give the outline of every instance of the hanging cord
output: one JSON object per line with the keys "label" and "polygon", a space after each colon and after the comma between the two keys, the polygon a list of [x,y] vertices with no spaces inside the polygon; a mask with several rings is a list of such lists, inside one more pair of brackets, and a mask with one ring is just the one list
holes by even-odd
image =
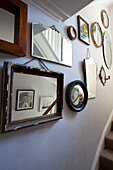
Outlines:
{"label": "hanging cord", "polygon": [[24,63],[23,65],[27,65],[28,64],[34,60],[37,60],[35,58],[31,59],[31,60]]}
{"label": "hanging cord", "polygon": [[[87,48],[87,52],[86,59],[87,59],[91,58],[91,54],[90,53],[89,48]],[[88,56],[89,56],[89,57],[88,58]]]}
{"label": "hanging cord", "polygon": [[30,63],[35,60],[38,60],[40,64],[45,70],[50,70],[48,68],[41,59],[37,58],[34,58],[24,63],[23,65],[26,65]]}

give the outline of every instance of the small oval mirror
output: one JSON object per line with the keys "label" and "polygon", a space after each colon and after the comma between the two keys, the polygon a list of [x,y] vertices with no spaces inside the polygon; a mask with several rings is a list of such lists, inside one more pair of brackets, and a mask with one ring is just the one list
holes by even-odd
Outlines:
{"label": "small oval mirror", "polygon": [[66,98],[67,104],[68,106],[71,110],[79,112],[79,111],[83,110],[87,103],[88,98],[88,94],[87,89],[85,85],[82,81],[78,80],[76,81],[74,81],[70,83],[67,87],[66,94]]}
{"label": "small oval mirror", "polygon": [[104,10],[102,10],[101,13],[101,19],[104,27],[107,28],[109,27],[109,18],[107,12]]}
{"label": "small oval mirror", "polygon": [[96,47],[101,47],[102,43],[102,33],[101,28],[99,24],[100,23],[94,22],[91,26],[91,35],[93,42]]}
{"label": "small oval mirror", "polygon": [[112,64],[112,49],[110,37],[108,32],[106,32],[108,31],[104,32],[103,37],[103,50],[104,60],[107,68],[110,69]]}

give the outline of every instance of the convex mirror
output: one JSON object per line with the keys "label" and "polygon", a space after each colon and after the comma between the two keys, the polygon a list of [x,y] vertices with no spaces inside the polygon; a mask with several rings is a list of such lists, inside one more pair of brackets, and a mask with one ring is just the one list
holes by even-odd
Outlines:
{"label": "convex mirror", "polygon": [[68,85],[66,91],[66,101],[69,108],[73,111],[74,111],[78,112],[83,110],[87,103],[88,98],[88,94],[87,89],[85,85],[82,81],[78,80],[74,81],[69,84]]}
{"label": "convex mirror", "polygon": [[102,43],[102,33],[99,23],[95,22],[91,25],[91,35],[93,42],[96,47],[101,47]]}
{"label": "convex mirror", "polygon": [[4,132],[33,125],[38,125],[36,124],[42,123],[53,120],[56,120],[62,118],[63,98],[63,75],[64,74],[55,72],[47,71],[36,68],[5,62],[4,65],[3,86],[2,112],[1,122],[2,126],[2,132]]}
{"label": "convex mirror", "polygon": [[45,60],[61,64],[69,66],[72,66],[72,46],[71,42],[67,39],[64,38],[60,33],[55,30],[51,29],[53,28],[48,28],[44,26],[39,23],[35,22],[33,22],[32,25],[32,44],[31,55],[34,57],[40,58]]}

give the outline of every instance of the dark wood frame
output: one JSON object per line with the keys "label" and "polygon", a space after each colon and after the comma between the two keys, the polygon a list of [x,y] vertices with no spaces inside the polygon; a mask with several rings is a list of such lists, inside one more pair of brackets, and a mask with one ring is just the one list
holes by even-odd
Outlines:
{"label": "dark wood frame", "polygon": [[[73,111],[78,112],[82,111],[85,107],[87,103],[88,99],[88,93],[87,89],[85,85],[82,81],[78,80],[74,81],[68,84],[67,88],[66,89],[66,101],[69,108]],[[79,106],[81,107],[77,107],[72,103],[71,96],[71,92],[73,88],[75,85],[79,85],[82,89],[84,93],[84,98],[83,103]]]}
{"label": "dark wood frame", "polygon": [[[57,120],[62,118],[63,100],[63,79],[64,75],[61,73],[59,73],[51,71],[47,71],[37,68],[30,67],[18,64],[14,64],[9,62],[4,62],[3,81],[3,86],[2,103],[2,107],[1,112],[2,110],[1,119],[1,126],[2,132],[5,132],[18,129],[19,128],[27,127],[28,126],[35,125],[46,122],[54,120]],[[13,81],[13,77],[15,72],[19,73],[23,73],[33,75],[43,76],[57,78],[57,113],[55,113],[51,115],[47,115],[47,112],[45,115],[38,117],[30,118],[17,121],[11,121],[12,105],[12,97]],[[53,107],[52,105],[51,107]]]}
{"label": "dark wood frame", "polygon": [[[77,16],[78,30],[78,39],[88,45],[90,45],[90,41],[89,30],[89,24],[79,15]],[[81,20],[87,25],[88,29],[88,37],[89,43],[88,43],[82,39],[81,38],[81,33],[80,24],[80,20]]]}
{"label": "dark wood frame", "polygon": [[[69,26],[67,29],[67,33],[69,37],[71,40],[75,40],[76,38],[76,31],[74,27],[73,26]],[[73,29],[75,36],[74,38],[71,33],[71,29]]]}
{"label": "dark wood frame", "polygon": [[14,37],[14,43],[13,43],[6,41],[0,39],[0,52],[2,52],[15,55],[17,56],[21,56],[22,57],[26,55],[27,47],[27,5],[25,3],[20,0],[0,0],[0,8],[2,8],[7,11],[15,15],[15,20]]}
{"label": "dark wood frame", "polygon": [[[34,108],[34,100],[35,90],[30,89],[32,90],[28,89],[19,89],[18,91],[17,89],[16,102],[16,111],[29,110]],[[19,109],[17,108],[18,100],[18,94],[20,91],[24,91],[22,92],[27,91],[32,91],[33,93],[33,104],[32,108]]]}
{"label": "dark wood frame", "polygon": [[[100,26],[98,22],[94,22],[93,24],[92,22],[91,29],[91,34],[92,40],[96,48],[97,47],[98,48],[102,46],[102,42],[103,40],[102,35],[102,31]],[[97,24],[99,31],[101,35],[101,42],[99,46],[97,44],[94,38],[93,33],[93,28],[95,24]]]}
{"label": "dark wood frame", "polygon": [[[101,13],[101,19],[103,26],[107,29],[109,26],[109,18],[107,12],[104,10],[102,10]],[[108,20],[108,25],[107,26],[104,24],[103,17],[103,12],[105,12]]]}

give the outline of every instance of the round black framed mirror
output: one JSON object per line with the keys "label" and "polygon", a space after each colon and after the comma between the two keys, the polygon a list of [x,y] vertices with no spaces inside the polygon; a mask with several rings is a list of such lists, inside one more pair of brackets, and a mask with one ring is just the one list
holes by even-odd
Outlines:
{"label": "round black framed mirror", "polygon": [[72,111],[76,111],[77,112],[82,111],[85,107],[87,103],[88,97],[88,93],[87,89],[85,85],[82,81],[78,80],[77,80],[75,81],[74,81],[69,84],[68,85],[66,91],[66,101],[68,106]]}

